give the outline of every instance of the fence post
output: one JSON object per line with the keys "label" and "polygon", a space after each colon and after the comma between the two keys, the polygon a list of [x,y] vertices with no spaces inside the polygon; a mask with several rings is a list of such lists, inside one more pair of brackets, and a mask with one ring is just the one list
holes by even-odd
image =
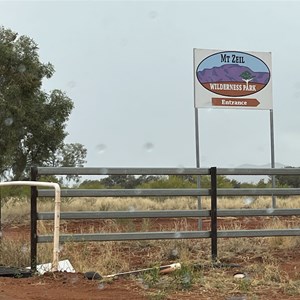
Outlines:
{"label": "fence post", "polygon": [[[37,187],[35,186],[31,186],[31,210],[30,208],[31,214],[31,272],[34,273],[36,272],[37,262]],[[31,181],[37,181],[37,176],[38,174],[37,167],[31,167]]]}
{"label": "fence post", "polygon": [[210,213],[211,217],[211,252],[212,260],[214,263],[217,259],[217,169],[216,167],[212,167],[211,169],[210,167],[211,183],[211,209]]}

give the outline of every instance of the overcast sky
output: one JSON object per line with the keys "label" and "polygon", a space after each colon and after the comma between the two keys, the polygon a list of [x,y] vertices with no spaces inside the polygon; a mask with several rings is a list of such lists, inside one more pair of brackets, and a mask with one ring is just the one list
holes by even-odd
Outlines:
{"label": "overcast sky", "polygon": [[[51,62],[55,67],[56,72],[52,78],[44,82],[44,90],[62,89],[74,102],[75,106],[67,126],[68,135],[66,142],[83,144],[88,150],[87,167],[196,167],[193,56],[193,48],[263,52],[272,52],[272,73],[275,150],[275,161],[287,165],[300,166],[300,41],[299,37],[300,19],[300,2],[295,1],[5,1],[0,1],[0,24],[22,35],[30,36],[39,45],[41,62]],[[202,167],[236,167],[246,164],[261,166],[270,163],[270,110],[199,109],[200,163]]]}

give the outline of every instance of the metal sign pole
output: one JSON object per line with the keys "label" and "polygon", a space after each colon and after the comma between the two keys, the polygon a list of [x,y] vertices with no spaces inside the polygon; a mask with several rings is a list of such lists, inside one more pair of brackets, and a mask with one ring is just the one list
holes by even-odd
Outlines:
{"label": "metal sign pole", "polygon": [[[226,51],[207,49],[194,49],[193,53],[194,63],[194,104],[196,108],[204,108],[253,109],[270,110],[271,142],[271,154],[272,168],[275,168],[274,143],[273,116],[271,74],[271,52],[254,52]],[[198,125],[197,120],[198,116],[195,110],[196,130],[197,167],[200,166],[199,151]],[[272,180],[272,187],[275,187],[275,178],[273,175]],[[273,195],[272,207],[276,206],[275,199]]]}
{"label": "metal sign pole", "polygon": [[[196,167],[199,168],[200,168],[200,155],[199,136],[199,127],[198,114],[198,110],[195,106],[195,134],[196,152]],[[202,208],[201,196],[200,195],[197,197],[198,201],[197,204],[198,210],[201,210]],[[201,187],[201,176],[199,175],[197,175],[197,188],[200,189]],[[198,222],[198,229],[201,230],[202,230],[202,219],[203,218],[199,217]]]}
{"label": "metal sign pole", "polygon": [[[194,89],[194,101],[195,121],[195,134],[196,154],[196,167],[200,169],[200,150],[199,139],[200,141],[199,135],[200,137],[199,130],[198,110],[196,106],[196,80],[195,76],[196,72],[195,59],[195,49],[193,49],[193,62],[194,60],[193,67]],[[200,194],[197,198],[197,203],[198,211],[202,209],[201,197]],[[197,174],[197,188],[200,189],[201,187],[201,176]],[[202,219],[203,218],[199,217],[198,222],[198,229],[202,231]]]}
{"label": "metal sign pole", "polygon": [[[271,168],[275,168],[275,159],[274,142],[274,124],[273,113],[273,109],[270,109],[270,129],[271,147]],[[276,208],[276,198],[273,194],[272,197],[272,208]],[[272,175],[272,188],[275,188],[275,175]]]}

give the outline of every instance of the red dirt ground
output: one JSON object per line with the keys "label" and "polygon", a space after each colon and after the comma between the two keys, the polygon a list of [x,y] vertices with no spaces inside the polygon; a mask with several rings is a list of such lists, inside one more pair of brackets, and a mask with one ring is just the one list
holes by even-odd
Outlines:
{"label": "red dirt ground", "polygon": [[[269,289],[259,292],[259,297],[252,298],[250,294],[244,295],[238,294],[238,296],[218,294],[207,291],[200,285],[192,286],[189,290],[181,291],[173,291],[163,298],[159,298],[156,290],[151,298],[151,289],[147,289],[137,280],[133,278],[120,277],[110,282],[103,283],[97,280],[87,280],[82,273],[70,273],[56,272],[54,273],[47,273],[42,276],[36,276],[28,278],[16,278],[0,277],[0,300],[19,300],[23,299],[34,300],[42,300],[65,299],[76,300],[121,299],[168,299],[172,300],[177,299],[213,299],[217,300],[222,299],[232,300],[269,299],[300,299],[300,296],[287,296],[284,292],[279,290],[273,291]],[[292,277],[299,278],[300,262],[300,250],[295,250],[283,252],[278,251],[273,253],[274,257],[279,258],[280,268]],[[9,238],[13,239],[21,236],[28,235],[29,230],[28,226],[21,225],[17,226],[10,225],[6,225],[3,231],[3,238]],[[234,219],[244,228],[250,229],[257,228],[261,228],[265,221],[263,218],[246,218],[242,219]],[[168,226],[172,227],[175,220],[157,219],[154,228],[159,229],[162,225],[165,230]],[[219,221],[219,227],[224,227],[233,221],[221,219]],[[197,229],[197,220],[191,220],[188,225],[190,229]],[[78,228],[78,222],[73,223],[68,222],[68,229],[74,228]],[[203,230],[209,229],[209,221],[204,219],[203,224]],[[228,276],[232,276],[237,270],[233,269],[229,269],[225,271]],[[260,258],[256,257],[251,259],[259,262]],[[90,225],[90,223],[80,224],[84,227]],[[295,220],[290,218],[289,220],[292,224]]]}

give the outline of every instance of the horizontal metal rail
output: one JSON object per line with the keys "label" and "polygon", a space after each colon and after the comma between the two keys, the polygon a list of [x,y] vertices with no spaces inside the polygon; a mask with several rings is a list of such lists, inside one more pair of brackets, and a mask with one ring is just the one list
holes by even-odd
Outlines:
{"label": "horizontal metal rail", "polygon": [[[143,240],[150,240],[173,239],[187,239],[210,238],[210,231],[178,231],[174,232],[172,231],[170,232],[145,232],[123,233],[117,233],[79,234],[64,234],[60,235],[60,242],[74,242],[97,241],[120,241]],[[47,243],[53,240],[53,235],[38,235],[38,243]]]}
{"label": "horizontal metal rail", "polygon": [[[211,238],[211,231],[179,231],[173,232],[145,232],[123,233],[98,233],[88,234],[64,234],[60,235],[60,242],[71,242],[114,241],[150,240],[175,239],[188,239]],[[229,238],[252,237],[262,237],[285,236],[300,236],[300,229],[260,229],[258,230],[218,230],[218,238]],[[38,243],[48,243],[53,241],[53,235],[38,235]]]}
{"label": "horizontal metal rail", "polygon": [[[193,189],[64,189],[60,192],[62,197],[141,197],[146,196],[150,197],[173,196],[208,196],[210,195],[209,189],[198,189]],[[54,195],[53,191],[40,189],[38,192],[38,197],[53,197]]]}
{"label": "horizontal metal rail", "polygon": [[300,168],[217,168],[217,174],[220,175],[300,175]]}
{"label": "horizontal metal rail", "polygon": [[274,195],[283,196],[300,195],[300,188],[264,188],[248,189],[240,188],[230,189],[232,188],[224,189],[220,188],[219,190],[218,188],[218,196],[269,196]]}
{"label": "horizontal metal rail", "polygon": [[300,209],[281,209],[267,208],[265,209],[222,209],[218,210],[218,216],[221,217],[249,217],[260,216],[264,217],[269,216],[299,216],[300,214]]}
{"label": "horizontal metal rail", "polygon": [[[209,210],[169,210],[161,211],[156,210],[152,211],[100,211],[96,211],[68,212],[61,212],[61,219],[69,220],[72,219],[121,219],[144,218],[171,218],[194,217],[209,217],[210,215]],[[38,220],[53,220],[53,212],[43,212],[45,213],[40,212],[37,216],[38,216]]]}
{"label": "horizontal metal rail", "polygon": [[250,237],[264,237],[285,236],[299,236],[300,234],[300,229],[257,229],[255,230],[219,230],[218,233],[218,238],[231,238]]}
{"label": "horizontal metal rail", "polygon": [[60,168],[52,167],[38,167],[37,170],[39,175],[209,175],[209,169],[205,168],[115,168],[107,167],[109,168],[101,167],[103,168],[87,167],[76,168],[68,167],[58,167]]}
{"label": "horizontal metal rail", "polygon": [[[93,167],[83,167],[79,168],[67,167],[38,167],[37,171],[39,175],[209,175],[209,168],[121,168],[103,167],[99,168]],[[217,175],[300,175],[300,168],[217,168]]]}
{"label": "horizontal metal rail", "polygon": [[[75,219],[73,220],[84,219],[122,219],[145,218],[187,218],[210,217],[210,210],[160,210],[152,211],[97,211],[65,212],[61,212],[60,216],[61,220],[68,220]],[[222,209],[218,210],[218,217],[239,217],[246,216],[250,217],[257,216],[300,216],[300,209],[276,209],[268,208],[266,209]],[[37,215],[38,220],[53,220],[54,216],[54,212],[39,212]]]}
{"label": "horizontal metal rail", "polygon": [[[62,197],[141,197],[146,196],[150,197],[171,196],[210,196],[210,189],[193,189],[185,188],[183,189],[64,189],[60,192]],[[257,189],[229,188],[224,189],[220,188],[218,191],[218,196],[269,196],[274,195],[283,196],[300,195],[300,188],[263,188]],[[39,197],[53,197],[55,193],[51,190],[39,189],[38,194]]]}

